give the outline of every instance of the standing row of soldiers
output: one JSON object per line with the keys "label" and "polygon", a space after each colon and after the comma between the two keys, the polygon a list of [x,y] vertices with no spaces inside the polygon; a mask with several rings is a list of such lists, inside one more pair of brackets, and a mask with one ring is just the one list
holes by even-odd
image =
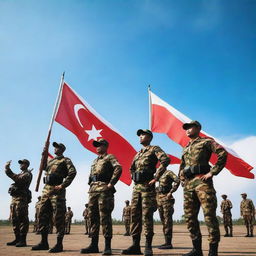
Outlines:
{"label": "standing row of soldiers", "polygon": [[[153,224],[153,215],[157,208],[157,201],[160,206],[160,214],[166,223],[164,230],[166,242],[163,246],[171,246],[172,230],[168,228],[168,222],[173,212],[174,200],[172,194],[177,188],[180,182],[184,188],[184,211],[188,229],[190,233],[194,248],[183,256],[202,256],[202,237],[199,226],[198,215],[200,207],[202,207],[209,235],[209,256],[216,256],[218,252],[218,246],[220,238],[219,224],[216,215],[217,200],[212,178],[224,168],[228,154],[223,147],[216,143],[212,138],[200,138],[201,125],[197,120],[182,125],[190,141],[183,151],[179,173],[178,177],[166,169],[170,162],[169,156],[158,146],[150,145],[153,138],[151,130],[137,130],[142,148],[135,156],[130,169],[132,178],[134,182],[131,205],[131,227],[132,245],[121,253],[124,255],[141,254],[140,239],[141,241],[142,223],[144,227],[144,233],[146,238],[144,256],[153,256],[152,241],[154,235]],[[89,192],[88,215],[89,214],[91,243],[88,247],[81,249],[81,253],[99,253],[98,245],[99,237],[99,226],[101,222],[105,245],[103,256],[112,254],[111,246],[112,234],[112,221],[111,214],[114,207],[114,196],[115,190],[114,186],[120,178],[122,168],[115,156],[107,153],[109,144],[105,139],[93,140],[93,144],[98,154],[91,167],[89,182],[90,187]],[[61,143],[53,142],[56,157],[48,162],[46,169],[45,183],[40,203],[39,218],[39,230],[41,234],[41,240],[39,244],[32,247],[32,250],[49,250],[48,242],[49,224],[52,214],[57,231],[57,244],[48,252],[63,252],[63,238],[65,233],[66,189],[71,183],[76,175],[76,170],[70,159],[63,156],[66,147]],[[13,205],[23,205],[22,212],[27,217],[28,201],[28,189],[33,175],[27,169],[29,165],[24,159],[20,164],[24,166],[18,179],[10,170],[10,162],[6,166],[6,174],[18,184],[22,183],[23,201],[13,194]],[[21,245],[26,245],[26,235],[28,228],[28,217],[20,227],[19,234],[14,230],[16,237],[12,244]],[[212,153],[217,153],[217,163],[211,167],[209,161]],[[159,182],[159,186],[156,191],[155,182]],[[161,163],[157,168],[157,162]]]}

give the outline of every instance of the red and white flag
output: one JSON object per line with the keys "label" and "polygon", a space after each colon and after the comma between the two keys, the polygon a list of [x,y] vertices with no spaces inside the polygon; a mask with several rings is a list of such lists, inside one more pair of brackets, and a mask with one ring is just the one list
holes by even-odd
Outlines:
{"label": "red and white flag", "polygon": [[[191,121],[189,118],[174,108],[150,91],[151,109],[151,128],[152,132],[161,133],[165,133],[171,139],[183,147],[185,147],[189,141],[189,139],[186,135],[185,129],[183,131],[182,125]],[[224,147],[227,150],[228,154],[227,162],[225,167],[234,175],[249,178],[254,178],[254,174],[249,172],[254,168],[239,157],[236,152],[229,148],[221,142],[209,135],[205,132],[201,130],[200,137],[210,137],[214,139],[218,143]],[[217,159],[217,157],[214,153],[209,161],[214,164]]]}

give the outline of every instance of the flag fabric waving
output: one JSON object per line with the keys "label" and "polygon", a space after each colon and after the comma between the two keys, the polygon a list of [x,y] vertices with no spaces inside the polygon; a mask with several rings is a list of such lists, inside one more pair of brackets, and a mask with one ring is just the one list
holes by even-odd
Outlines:
{"label": "flag fabric waving", "polygon": [[[149,90],[150,95],[151,107],[151,128],[152,132],[161,133],[165,133],[171,139],[183,147],[186,146],[190,139],[186,136],[186,132],[183,130],[182,125],[191,121],[189,118],[165,102]],[[208,137],[212,138],[221,145],[227,150],[228,154],[227,162],[225,167],[234,175],[249,178],[254,178],[254,174],[249,172],[254,168],[239,157],[236,152],[229,148],[221,142],[209,135],[205,132],[201,130],[200,136],[204,137]],[[209,161],[214,164],[217,158],[214,153]]]}

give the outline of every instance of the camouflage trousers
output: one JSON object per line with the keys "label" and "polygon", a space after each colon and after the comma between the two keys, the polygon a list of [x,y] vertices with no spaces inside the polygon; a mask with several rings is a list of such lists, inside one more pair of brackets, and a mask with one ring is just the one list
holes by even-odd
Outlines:
{"label": "camouflage trousers", "polygon": [[50,233],[51,231],[51,221],[57,230],[58,237],[63,237],[65,232],[65,221],[66,205],[66,201],[65,197],[57,195],[52,196],[48,197],[43,195],[40,202],[39,219],[39,231],[42,233]]}
{"label": "camouflage trousers", "polygon": [[219,224],[216,215],[217,202],[216,193],[212,183],[212,181],[207,182],[199,181],[195,181],[195,184],[190,184],[184,187],[184,210],[187,227],[190,233],[192,240],[196,239],[201,238],[201,233],[198,218],[198,214],[201,206],[203,211],[205,222],[208,229],[209,236],[208,237],[209,243],[216,243],[220,241],[220,235]]}
{"label": "camouflage trousers", "polygon": [[90,233],[90,223],[89,218],[85,218],[84,220],[85,228],[86,233]]}
{"label": "camouflage trousers", "polygon": [[172,218],[174,211],[174,204],[175,200],[174,198],[170,199],[167,198],[167,194],[157,193],[157,204],[160,217],[163,227],[163,232],[165,236],[167,236],[172,237],[173,225],[173,218]]}
{"label": "camouflage trousers", "polygon": [[65,220],[65,233],[68,234],[70,233],[71,227],[71,219],[67,219],[69,220]]}
{"label": "camouflage trousers", "polygon": [[247,230],[248,231],[250,230],[251,234],[253,231],[253,226],[254,218],[253,216],[248,214],[249,215],[243,215],[244,221],[245,226],[246,224]]}
{"label": "camouflage trousers", "polygon": [[141,192],[134,190],[133,192],[131,204],[131,235],[134,236],[140,236],[142,231],[142,222],[144,226],[144,232],[145,236],[151,237],[154,235],[153,228],[153,215],[157,208],[156,198],[156,194],[155,191],[145,192]]}
{"label": "camouflage trousers", "polygon": [[28,208],[28,203],[26,199],[20,199],[22,198],[16,199],[18,198],[12,198],[11,207],[10,205],[11,213],[11,219],[13,227],[13,232],[14,230],[15,235],[26,235],[28,232],[29,227]]}
{"label": "camouflage trousers", "polygon": [[114,208],[114,195],[112,191],[105,191],[101,192],[90,192],[89,195],[88,209],[90,222],[90,235],[91,237],[95,237],[99,235],[100,224],[102,225],[102,229],[103,235],[106,238],[112,238],[112,219],[111,214]]}
{"label": "camouflage trousers", "polygon": [[127,235],[128,234],[130,234],[130,216],[126,217],[125,215],[124,219],[124,223]]}
{"label": "camouflage trousers", "polygon": [[224,212],[223,215],[223,221],[224,227],[232,227],[232,216],[231,212]]}

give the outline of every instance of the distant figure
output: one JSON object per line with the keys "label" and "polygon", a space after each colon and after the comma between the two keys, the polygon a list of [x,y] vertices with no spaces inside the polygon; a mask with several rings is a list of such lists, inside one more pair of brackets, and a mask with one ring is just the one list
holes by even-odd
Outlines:
{"label": "distant figure", "polygon": [[84,221],[85,225],[85,235],[89,235],[90,229],[89,213],[88,210],[88,204],[85,204],[85,210],[83,212]]}
{"label": "distant figure", "polygon": [[[223,220],[225,231],[226,232],[224,236],[225,237],[232,237],[233,235],[232,221],[232,217],[231,210],[233,206],[232,205],[231,201],[228,199],[227,200],[227,195],[223,194],[222,196],[223,200],[221,203],[221,212],[223,215]],[[228,229],[230,229],[230,233],[229,231]]]}
{"label": "distant figure", "polygon": [[246,237],[253,237],[253,224],[255,216],[255,208],[252,200],[251,199],[247,199],[247,195],[246,193],[242,193],[241,195],[243,199],[241,202],[240,207],[241,216],[244,218],[244,222],[246,226],[247,230],[247,234]]}
{"label": "distant figure", "polygon": [[68,207],[68,210],[65,215],[65,234],[70,234],[71,225],[72,221],[73,213],[71,210],[71,207]]}
{"label": "distant figure", "polygon": [[10,167],[11,161],[7,162],[5,166],[5,174],[15,182],[11,186],[8,191],[12,197],[11,206],[10,205],[11,212],[10,216],[12,221],[13,229],[16,238],[12,241],[6,244],[18,247],[26,247],[26,237],[28,232],[29,226],[28,209],[28,205],[31,201],[31,192],[29,189],[32,179],[32,174],[30,170],[28,170],[30,163],[27,159],[17,161],[19,162],[21,172],[18,174],[13,173]]}
{"label": "distant figure", "polygon": [[38,220],[40,204],[41,196],[40,197],[39,195],[38,200],[35,205],[35,217],[34,228],[33,232],[35,232],[37,234],[41,233],[39,231],[39,224],[38,226],[39,222]]}
{"label": "distant figure", "polygon": [[125,236],[130,236],[130,228],[131,212],[131,206],[129,204],[129,200],[127,200],[125,201],[126,205],[123,209],[122,221],[124,221],[126,232],[124,235]]}

